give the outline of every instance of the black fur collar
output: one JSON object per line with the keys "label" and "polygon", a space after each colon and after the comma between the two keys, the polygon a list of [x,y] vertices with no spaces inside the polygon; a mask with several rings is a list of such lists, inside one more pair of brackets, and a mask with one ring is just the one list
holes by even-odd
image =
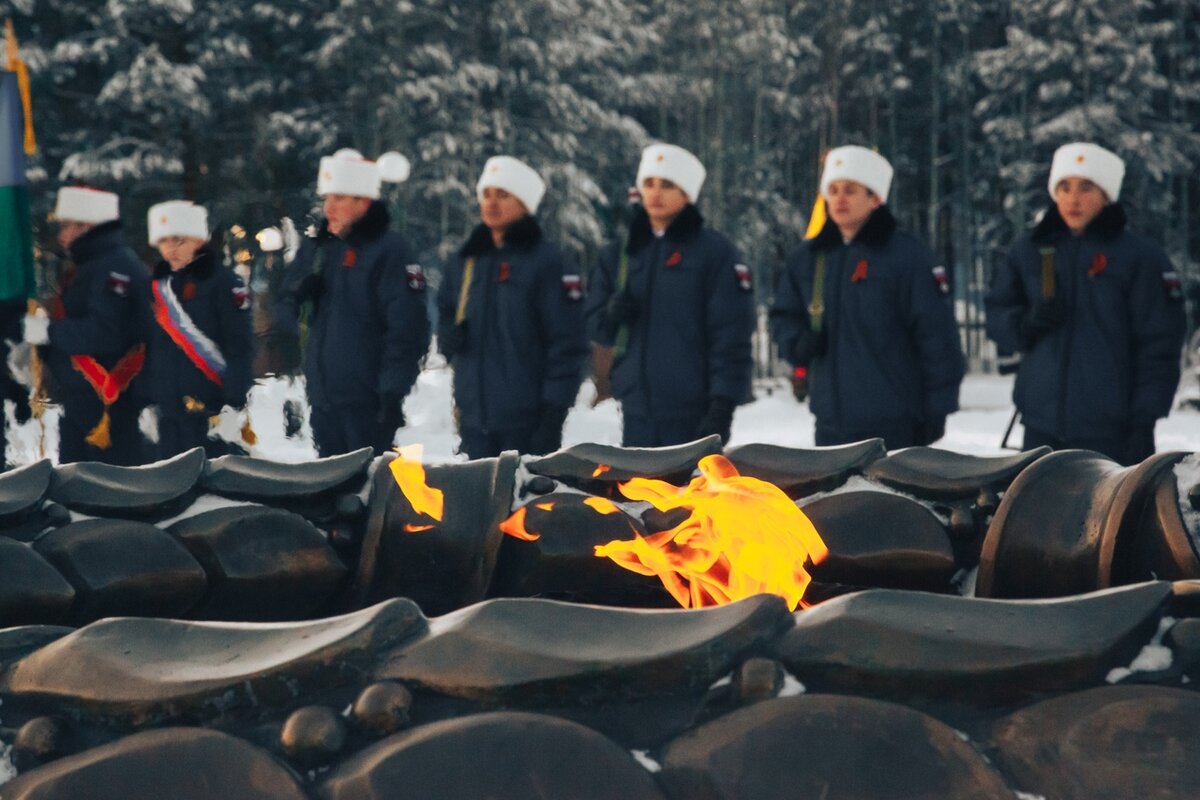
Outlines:
{"label": "black fur collar", "polygon": [[85,261],[97,254],[119,247],[126,246],[123,233],[123,226],[119,219],[99,224],[81,235],[72,243],[69,249],[69,254],[72,260],[77,264]]}
{"label": "black fur collar", "polygon": [[[212,251],[206,247],[198,250],[193,261],[184,267],[178,274],[192,276],[197,280],[203,280],[210,276],[216,267],[216,259]],[[171,274],[170,264],[164,260],[160,260],[153,270],[153,278],[158,279]]]}
{"label": "black fur collar", "polygon": [[[873,211],[855,237],[853,241],[875,248],[884,247],[896,229],[897,224],[887,205],[882,205]],[[830,216],[826,221],[819,234],[809,242],[809,247],[815,252],[829,250],[843,243],[842,235],[837,225]]]}
{"label": "black fur collar", "polygon": [[[536,246],[542,238],[542,231],[535,217],[531,215],[526,215],[508,227],[505,233],[504,243],[516,249],[528,250]],[[480,256],[495,249],[491,231],[486,225],[479,224],[474,229],[460,250],[462,257]]]}
{"label": "black fur collar", "polygon": [[[665,236],[673,241],[681,243],[695,236],[702,230],[704,222],[703,217],[695,206],[689,202],[666,229]],[[641,204],[634,206],[626,248],[626,252],[632,255],[640,250],[655,238],[648,216]]]}
{"label": "black fur collar", "polygon": [[377,238],[386,232],[390,221],[390,215],[382,201],[374,200],[360,219],[352,225],[345,238],[348,243],[358,245]]}
{"label": "black fur collar", "polygon": [[[1120,203],[1111,203],[1102,209],[1085,230],[1085,234],[1092,234],[1105,241],[1115,239],[1125,228],[1127,221],[1126,213]],[[1051,204],[1034,227],[1031,236],[1036,244],[1047,244],[1063,234],[1071,232],[1061,216],[1055,204]]]}

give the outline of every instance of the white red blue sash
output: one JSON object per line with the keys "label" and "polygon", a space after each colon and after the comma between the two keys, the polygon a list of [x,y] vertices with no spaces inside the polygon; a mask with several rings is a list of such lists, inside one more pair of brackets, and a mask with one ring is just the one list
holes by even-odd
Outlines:
{"label": "white red blue sash", "polygon": [[226,369],[226,362],[218,346],[202,332],[186,312],[171,287],[169,276],[152,281],[154,315],[157,323],[195,366],[211,381],[219,386],[223,384],[223,376]]}

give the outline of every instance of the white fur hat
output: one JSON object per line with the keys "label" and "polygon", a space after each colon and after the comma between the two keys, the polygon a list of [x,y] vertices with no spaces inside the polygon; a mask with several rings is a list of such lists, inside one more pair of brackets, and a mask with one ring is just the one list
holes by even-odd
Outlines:
{"label": "white fur hat", "polygon": [[1049,193],[1053,196],[1058,183],[1066,178],[1075,177],[1088,179],[1101,188],[1106,194],[1111,202],[1116,202],[1119,197],[1125,171],[1125,162],[1113,152],[1091,143],[1076,142],[1060,146],[1053,157],[1048,186]]}
{"label": "white fur hat", "polygon": [[502,189],[517,197],[524,205],[530,214],[535,214],[545,192],[546,184],[535,170],[519,160],[509,156],[495,156],[488,159],[476,186],[477,198],[482,202],[484,188],[491,187]]}
{"label": "white fur hat", "polygon": [[379,167],[375,162],[367,160],[357,151],[346,148],[320,160],[317,187],[317,195],[340,194],[373,199],[379,199],[382,176]]}
{"label": "white fur hat", "polygon": [[681,189],[692,203],[697,202],[706,177],[706,170],[698,158],[687,150],[672,144],[658,143],[649,146],[643,150],[637,174],[636,183],[640,189],[645,178],[654,177],[669,180]]}
{"label": "white fur hat", "polygon": [[208,240],[209,234],[206,208],[185,200],[174,200],[159,203],[151,207],[148,212],[148,240],[150,245],[155,246],[165,237],[177,236]]}
{"label": "white fur hat", "polygon": [[850,180],[867,187],[886,203],[894,174],[894,169],[888,160],[876,152],[861,146],[850,145],[831,149],[825,159],[820,185],[820,193],[825,196],[831,183],[838,180]]}
{"label": "white fur hat", "polygon": [[119,203],[117,194],[96,189],[74,186],[76,187],[62,187],[58,192],[54,216],[59,220],[93,224],[98,224],[119,219]]}

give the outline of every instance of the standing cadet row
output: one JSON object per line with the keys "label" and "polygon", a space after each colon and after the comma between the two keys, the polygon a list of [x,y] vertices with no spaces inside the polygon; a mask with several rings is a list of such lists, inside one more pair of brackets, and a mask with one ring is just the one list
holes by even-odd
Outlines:
{"label": "standing cadet row", "polygon": [[[603,249],[585,301],[583,279],[562,251],[546,240],[535,216],[547,188],[535,170],[508,155],[489,159],[476,186],[481,220],[446,269],[438,296],[440,348],[454,369],[454,399],[463,452],[474,459],[511,449],[540,454],[555,449],[582,378],[590,335],[598,396],[614,395],[621,402],[625,446],[664,446],[716,433],[728,441],[735,407],[751,399],[752,276],[727,238],[706,227],[696,204],[706,175],[700,160],[680,147],[657,143],[644,150],[637,172],[638,197],[626,239]],[[61,459],[137,463],[135,421],[140,404],[158,408],[159,456],[200,444],[213,451],[206,419],[223,405],[244,406],[252,359],[245,287],[209,250],[205,209],[180,200],[150,210],[151,243],[164,255],[151,280],[121,238],[114,194],[71,187],[59,196],[60,240],[75,264],[51,313],[26,318],[25,339],[42,345],[64,409]],[[1055,203],[995,276],[988,302],[988,331],[1001,348],[1025,354],[1015,394],[1026,423],[1026,445],[1089,446],[1127,463],[1153,453],[1153,422],[1167,413],[1176,383],[1183,330],[1182,291],[1161,249],[1124,231],[1124,213],[1117,203],[1124,166],[1118,157],[1092,144],[1072,144],[1056,153],[1049,185]],[[850,145],[829,152],[820,187],[828,220],[787,262],[770,316],[780,352],[806,374],[819,446],[881,436],[891,449],[937,442],[957,404],[964,367],[946,274],[926,247],[898,229],[886,203],[894,173],[886,158]],[[314,439],[323,457],[370,445],[379,453],[391,445],[430,338],[423,273],[379,200],[382,169],[353,150],[321,159],[317,184],[324,215],[287,268],[271,308],[276,328],[293,337],[306,316],[309,335],[304,360]],[[146,378],[129,386],[144,361]]]}

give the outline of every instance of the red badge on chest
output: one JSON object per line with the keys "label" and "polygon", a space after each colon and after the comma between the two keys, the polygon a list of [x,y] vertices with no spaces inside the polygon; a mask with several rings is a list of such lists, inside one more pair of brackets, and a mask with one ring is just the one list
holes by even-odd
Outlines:
{"label": "red badge on chest", "polygon": [[505,282],[509,280],[511,273],[511,267],[507,261],[503,261],[499,265],[497,277],[497,282]]}
{"label": "red badge on chest", "polygon": [[665,267],[675,267],[681,263],[683,257],[681,251],[675,250],[665,261]]}
{"label": "red badge on chest", "polygon": [[1104,253],[1096,253],[1087,272],[1088,277],[1094,277],[1104,271],[1107,267],[1107,259]]}
{"label": "red badge on chest", "polygon": [[868,271],[868,262],[865,260],[859,260],[850,279],[853,284],[867,279]]}
{"label": "red badge on chest", "polygon": [[352,249],[347,249],[343,259],[342,266],[346,268],[351,268],[355,266],[357,261],[357,251]]}
{"label": "red badge on chest", "polygon": [[196,285],[193,281],[187,280],[183,286],[180,295],[182,300],[191,300],[195,298],[197,293],[197,289]]}

